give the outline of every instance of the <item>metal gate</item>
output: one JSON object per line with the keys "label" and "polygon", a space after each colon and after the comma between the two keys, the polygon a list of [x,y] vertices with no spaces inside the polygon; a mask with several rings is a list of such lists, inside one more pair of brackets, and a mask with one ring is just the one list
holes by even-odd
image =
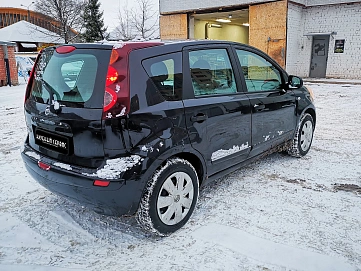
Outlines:
{"label": "metal gate", "polygon": [[312,51],[311,60],[310,73],[310,77],[317,78],[325,78],[326,76],[327,62],[328,58],[329,40],[330,36],[314,36],[313,38]]}

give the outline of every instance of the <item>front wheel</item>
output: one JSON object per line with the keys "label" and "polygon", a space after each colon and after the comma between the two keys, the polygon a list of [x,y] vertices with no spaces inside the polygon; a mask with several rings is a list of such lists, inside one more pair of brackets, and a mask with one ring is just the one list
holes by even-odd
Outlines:
{"label": "front wheel", "polygon": [[166,161],[165,165],[155,172],[153,176],[148,182],[142,197],[137,214],[137,219],[141,226],[147,230],[161,236],[166,236],[181,228],[189,219],[195,207],[198,198],[199,184],[197,174],[193,166],[186,160],[178,158],[173,158]]}
{"label": "front wheel", "polygon": [[291,156],[297,157],[301,157],[307,154],[311,146],[313,138],[314,128],[314,121],[311,115],[307,113],[302,116],[302,117],[298,126],[297,131],[294,138],[292,146],[288,152]]}

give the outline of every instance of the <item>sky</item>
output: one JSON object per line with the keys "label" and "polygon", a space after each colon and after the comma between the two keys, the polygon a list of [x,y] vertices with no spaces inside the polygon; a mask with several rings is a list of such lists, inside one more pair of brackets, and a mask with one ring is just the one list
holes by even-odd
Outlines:
{"label": "sky", "polygon": [[[104,24],[108,27],[108,31],[113,30],[117,25],[119,11],[120,7],[123,7],[128,2],[128,7],[130,8],[135,6],[136,1],[132,0],[129,1],[123,0],[100,0],[101,8],[104,12]],[[32,0],[0,0],[0,7],[7,7],[28,8],[20,5],[26,6],[30,5],[29,9],[33,10],[35,6],[30,4],[34,1]],[[159,0],[152,0],[155,9],[158,9],[159,5]]]}

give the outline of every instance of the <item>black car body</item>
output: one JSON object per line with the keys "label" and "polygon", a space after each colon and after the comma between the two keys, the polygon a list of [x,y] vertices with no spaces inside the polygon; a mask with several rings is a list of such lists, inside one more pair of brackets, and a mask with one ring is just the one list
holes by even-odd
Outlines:
{"label": "black car body", "polygon": [[28,133],[22,154],[26,167],[32,177],[49,190],[91,207],[98,212],[110,215],[137,214],[139,222],[148,229],[158,234],[165,235],[176,230],[186,223],[194,208],[198,194],[198,187],[270,152],[284,150],[295,156],[304,156],[310,148],[316,117],[312,94],[303,86],[301,78],[288,75],[279,65],[264,53],[252,47],[232,42],[211,41],[169,42],[134,42],[111,44],[78,44],[47,48],[39,54],[27,87],[25,102],[25,115]]}

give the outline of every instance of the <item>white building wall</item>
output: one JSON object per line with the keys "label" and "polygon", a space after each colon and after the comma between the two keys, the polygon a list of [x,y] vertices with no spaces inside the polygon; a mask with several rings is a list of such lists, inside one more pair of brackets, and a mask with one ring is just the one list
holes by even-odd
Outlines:
{"label": "white building wall", "polygon": [[[305,27],[304,29],[305,33],[314,32],[330,32],[334,31],[338,34],[330,38],[330,40],[326,77],[351,78],[361,78],[361,3],[348,5],[341,5],[323,6],[308,8],[306,14]],[[334,53],[335,39],[345,39],[345,46],[344,53]]]}
{"label": "white building wall", "polygon": [[[311,56],[312,38],[303,36],[308,33],[329,33],[334,31],[338,33],[330,38],[326,77],[343,78],[356,78],[361,79],[361,3],[356,3],[349,5],[344,4],[340,5],[319,6],[309,7],[304,9],[290,3],[288,23],[288,29],[287,64],[287,72],[304,77],[308,77],[309,73]],[[334,53],[335,40],[345,39],[345,44],[344,53]],[[298,23],[301,27],[297,27]]]}
{"label": "white building wall", "polygon": [[[334,4],[352,3],[356,3],[361,1],[357,0],[307,0],[307,6],[327,5]],[[302,0],[304,1],[306,0]]]}
{"label": "white building wall", "polygon": [[168,13],[184,11],[191,11],[201,9],[217,8],[222,7],[238,6],[254,4],[261,3],[277,1],[278,0],[211,0],[213,1],[205,0],[184,0],[180,1],[168,0],[159,0],[160,6],[160,14]]}
{"label": "white building wall", "polygon": [[302,6],[296,5],[289,3],[288,7],[287,30],[287,41],[286,64],[286,69],[289,74],[305,77],[309,77],[309,66],[311,55],[311,50],[312,42],[313,41],[309,42],[308,38],[303,36],[304,32],[304,24],[305,10]]}
{"label": "white building wall", "polygon": [[307,4],[307,0],[289,0],[289,3],[296,3],[306,6]]}

